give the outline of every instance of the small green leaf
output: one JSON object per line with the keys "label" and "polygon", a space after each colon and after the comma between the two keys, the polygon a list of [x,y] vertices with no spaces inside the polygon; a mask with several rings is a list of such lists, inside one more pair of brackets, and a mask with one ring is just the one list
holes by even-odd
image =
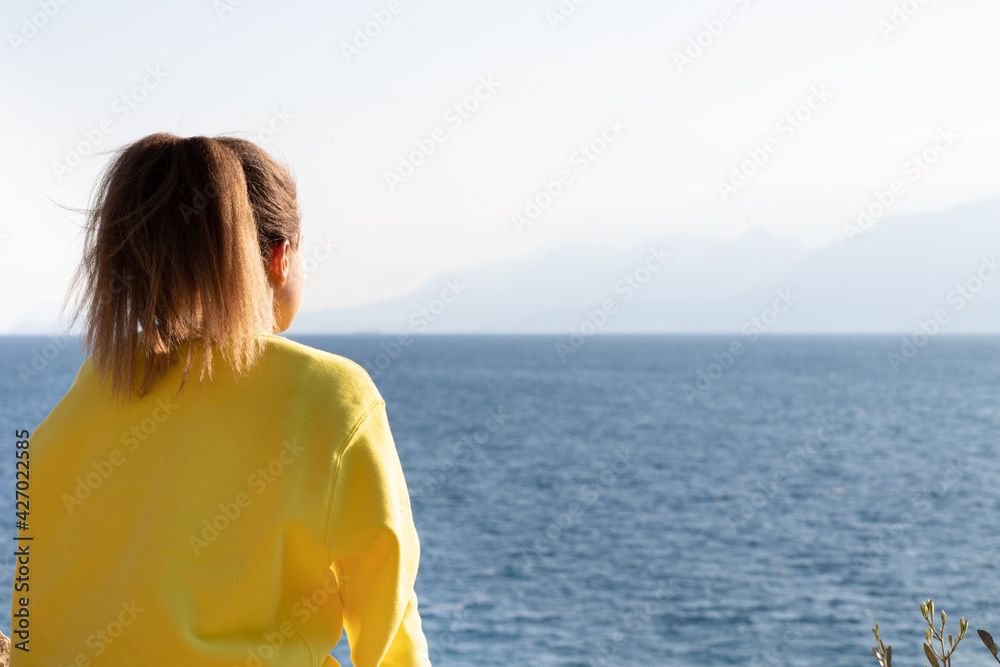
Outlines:
{"label": "small green leaf", "polygon": [[986,630],[979,629],[977,632],[983,642],[995,657],[997,656],[998,652],[998,648],[992,636]]}
{"label": "small green leaf", "polygon": [[983,642],[993,655],[994,658],[997,657],[997,643],[993,639],[993,635],[992,635],[984,630],[976,630],[979,634],[979,638],[983,640]]}

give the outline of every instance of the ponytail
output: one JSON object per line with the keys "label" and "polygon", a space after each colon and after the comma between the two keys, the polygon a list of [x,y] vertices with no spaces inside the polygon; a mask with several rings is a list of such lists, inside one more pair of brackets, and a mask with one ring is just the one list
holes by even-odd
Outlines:
{"label": "ponytail", "polygon": [[[288,172],[256,145],[241,139],[198,137],[184,139],[170,134],[153,134],[119,150],[98,185],[87,220],[83,258],[72,287],[82,292],[73,320],[85,318],[84,344],[100,374],[111,381],[111,395],[144,396],[177,359],[177,351],[188,342],[180,388],[188,378],[196,348],[201,347],[200,380],[212,375],[212,345],[216,345],[238,375],[254,364],[264,345],[260,334],[275,331],[275,311],[265,265],[273,243],[287,239],[295,249],[299,241],[299,223],[294,184]],[[142,377],[137,374],[137,352],[141,358]]]}

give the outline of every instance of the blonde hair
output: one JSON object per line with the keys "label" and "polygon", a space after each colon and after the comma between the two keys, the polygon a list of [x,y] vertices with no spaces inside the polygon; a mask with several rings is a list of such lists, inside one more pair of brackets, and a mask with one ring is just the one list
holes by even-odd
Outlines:
{"label": "blonde hair", "polygon": [[[212,375],[211,345],[216,345],[238,375],[253,366],[264,345],[260,333],[274,333],[275,311],[266,268],[272,245],[287,239],[296,250],[300,236],[295,184],[288,170],[252,142],[230,137],[181,137],[159,132],[119,149],[101,178],[87,216],[83,257],[70,288],[80,296],[70,326],[84,318],[84,346],[100,374],[111,382],[111,396],[142,397],[177,360],[177,350],[188,341],[179,392],[189,376],[196,348],[201,348],[200,381]],[[136,353],[141,352],[142,378],[137,378]]]}

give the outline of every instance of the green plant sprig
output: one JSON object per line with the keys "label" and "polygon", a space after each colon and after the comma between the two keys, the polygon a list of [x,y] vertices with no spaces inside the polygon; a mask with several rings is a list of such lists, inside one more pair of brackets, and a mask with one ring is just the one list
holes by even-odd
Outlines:
{"label": "green plant sprig", "polygon": [[[948,648],[945,648],[945,633],[946,615],[944,611],[940,612],[941,625],[938,629],[934,623],[934,608],[933,601],[929,600],[921,605],[921,612],[928,625],[925,635],[924,651],[932,667],[951,667],[951,657],[958,645],[965,636],[968,626],[968,621],[963,617],[959,622],[959,634],[956,640],[951,634],[947,634]],[[938,640],[940,647],[940,654],[934,649],[934,640]]]}
{"label": "green plant sprig", "polygon": [[[940,627],[935,626],[935,614],[933,601],[929,599],[919,607],[923,617],[928,626],[924,633],[925,640],[923,647],[925,655],[930,663],[930,667],[951,667],[951,657],[966,634],[968,627],[968,621],[962,617],[959,622],[959,629],[957,638],[951,634],[947,634],[947,648],[945,642],[946,615],[944,611],[940,611]],[[877,622],[873,630],[877,645],[872,650],[881,667],[892,667],[892,648],[881,640],[879,626]],[[990,635],[984,631],[979,630],[980,636],[990,649],[996,659],[1000,664],[1000,657],[997,656],[998,650]],[[940,653],[935,647],[935,640],[940,648]]]}

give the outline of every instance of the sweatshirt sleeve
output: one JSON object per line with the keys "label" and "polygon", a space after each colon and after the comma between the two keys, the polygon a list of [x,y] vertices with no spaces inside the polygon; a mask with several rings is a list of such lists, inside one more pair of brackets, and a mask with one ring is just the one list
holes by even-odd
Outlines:
{"label": "sweatshirt sleeve", "polygon": [[384,403],[379,401],[366,414],[350,439],[342,455],[331,502],[327,544],[331,561],[340,578],[340,588],[344,609],[344,625],[355,667],[393,667],[430,666],[427,644],[422,630],[414,587],[419,558],[419,542],[413,522],[407,487],[388,424]]}

